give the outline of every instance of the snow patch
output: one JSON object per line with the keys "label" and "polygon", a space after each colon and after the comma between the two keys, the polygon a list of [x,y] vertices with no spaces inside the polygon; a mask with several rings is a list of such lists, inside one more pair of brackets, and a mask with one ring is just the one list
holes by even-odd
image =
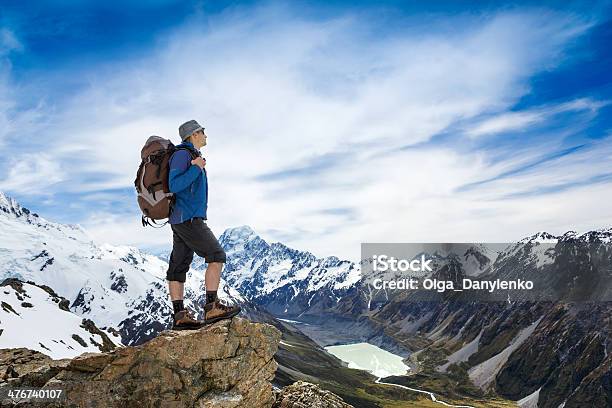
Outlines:
{"label": "snow patch", "polygon": [[533,332],[543,317],[540,318],[527,327],[521,330],[504,350],[487,360],[471,368],[467,373],[474,384],[482,389],[486,388],[495,378],[496,375],[506,362],[509,357]]}
{"label": "snow patch", "polygon": [[[2,286],[0,292],[0,300],[3,306],[0,310],[0,319],[2,323],[2,333],[0,337],[0,348],[16,348],[23,347],[38,351],[49,356],[54,359],[72,358],[86,352],[101,352],[94,342],[102,345],[103,341],[100,335],[91,333],[81,326],[83,318],[72,313],[59,308],[58,303],[50,294],[38,286],[22,283],[23,292],[19,292],[10,286]],[[77,336],[86,344],[84,346],[72,336]],[[35,336],[23,334],[36,332]],[[113,341],[113,337],[109,336],[109,340]],[[117,339],[115,345],[120,345]]]}
{"label": "snow patch", "polygon": [[477,352],[479,347],[479,342],[482,335],[484,329],[483,328],[475,339],[470,342],[466,344],[460,349],[448,356],[447,361],[444,365],[438,367],[438,371],[442,372],[446,372],[449,366],[456,363],[463,362],[468,360],[470,356]]}
{"label": "snow patch", "polygon": [[534,392],[518,401],[517,400],[517,405],[521,408],[537,408],[538,406],[539,394],[541,390],[541,387]]}

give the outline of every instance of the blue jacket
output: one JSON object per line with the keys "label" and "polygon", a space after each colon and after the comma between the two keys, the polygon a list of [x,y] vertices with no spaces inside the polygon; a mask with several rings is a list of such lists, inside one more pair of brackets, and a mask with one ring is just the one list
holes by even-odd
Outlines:
{"label": "blue jacket", "polygon": [[[174,193],[176,198],[174,208],[169,218],[169,224],[178,224],[196,217],[201,217],[206,219],[208,192],[207,178],[205,169],[201,170],[199,166],[191,164],[192,156],[188,150],[182,149],[177,151],[170,157],[169,172],[169,186],[170,192]],[[176,146],[178,148],[186,146],[195,151],[195,147],[190,143],[186,142]]]}

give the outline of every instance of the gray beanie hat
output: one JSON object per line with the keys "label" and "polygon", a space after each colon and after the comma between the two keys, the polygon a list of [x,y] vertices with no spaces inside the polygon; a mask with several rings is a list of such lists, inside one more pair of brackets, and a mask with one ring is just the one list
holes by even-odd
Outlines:
{"label": "gray beanie hat", "polygon": [[204,128],[198,124],[198,122],[194,120],[190,120],[182,124],[179,128],[179,135],[183,141],[194,133],[199,130],[203,130]]}

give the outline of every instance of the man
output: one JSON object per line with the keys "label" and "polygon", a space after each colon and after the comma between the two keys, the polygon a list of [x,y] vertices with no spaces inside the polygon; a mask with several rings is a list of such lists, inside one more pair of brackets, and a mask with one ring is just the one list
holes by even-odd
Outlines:
{"label": "man", "polygon": [[[227,306],[220,303],[217,294],[222,269],[226,259],[226,254],[206,223],[208,194],[207,177],[205,168],[206,162],[201,156],[199,149],[206,145],[207,139],[204,129],[194,120],[190,120],[179,127],[179,134],[183,142],[177,146],[178,150],[171,156],[169,164],[169,190],[175,194],[176,201],[169,220],[173,234],[173,247],[167,272],[168,285],[174,311],[173,330],[196,329],[219,320],[231,318],[240,312],[240,306]],[[191,313],[186,310],[183,305],[184,283],[195,252],[199,256],[204,258],[208,265],[205,274],[206,300],[204,321],[196,320]]]}

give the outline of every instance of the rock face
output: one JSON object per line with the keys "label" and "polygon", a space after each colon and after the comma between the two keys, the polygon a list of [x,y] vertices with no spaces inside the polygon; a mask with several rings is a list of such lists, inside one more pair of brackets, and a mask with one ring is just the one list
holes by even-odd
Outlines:
{"label": "rock face", "polygon": [[271,384],[277,365],[273,358],[280,340],[280,332],[270,325],[251,322],[241,318],[235,318],[230,321],[222,321],[195,331],[164,331],[157,337],[139,346],[122,348],[106,353],[86,353],[73,359],[53,360],[38,352],[26,349],[0,349],[0,386],[21,387],[51,387],[64,389],[67,400],[45,406],[94,407],[218,407],[222,408],[245,407],[271,407],[275,400]]}
{"label": "rock face", "polygon": [[346,403],[338,396],[328,391],[322,390],[316,385],[302,381],[298,381],[284,388],[280,391],[276,391],[276,401],[273,408],[352,408],[353,406]]}

